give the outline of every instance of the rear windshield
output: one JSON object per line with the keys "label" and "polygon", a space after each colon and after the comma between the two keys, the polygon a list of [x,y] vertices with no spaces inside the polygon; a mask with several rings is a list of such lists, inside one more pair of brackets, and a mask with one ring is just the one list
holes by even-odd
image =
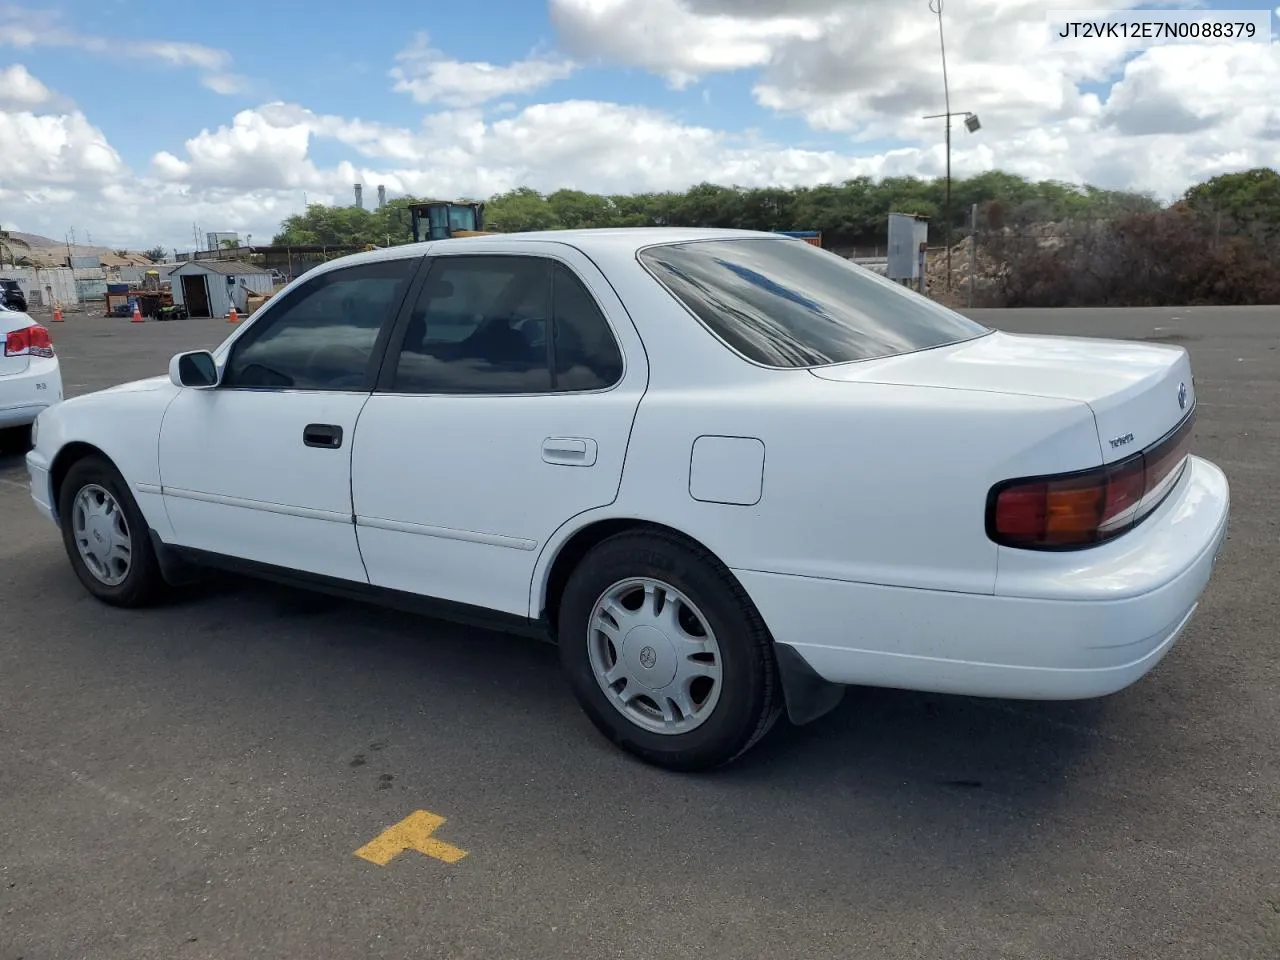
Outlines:
{"label": "rear windshield", "polygon": [[801,241],[763,238],[689,242],[645,248],[638,259],[722,341],[749,360],[770,367],[810,367],[893,356],[972,339],[990,332],[985,327],[834,254]]}

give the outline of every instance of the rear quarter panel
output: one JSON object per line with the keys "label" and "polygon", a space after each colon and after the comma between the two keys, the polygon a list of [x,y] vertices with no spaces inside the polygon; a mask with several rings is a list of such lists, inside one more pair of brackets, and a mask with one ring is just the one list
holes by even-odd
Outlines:
{"label": "rear quarter panel", "polygon": [[[1078,468],[1099,462],[1099,451],[1093,418],[1086,405],[1071,401],[1016,398],[986,393],[897,386],[826,384],[804,372],[784,375],[770,388],[687,393],[650,392],[640,406],[618,503],[625,513],[651,517],[699,539],[730,567],[867,583],[990,594],[995,588],[997,549],[985,533],[986,496],[992,485],[1008,477]],[[701,435],[756,437],[765,447],[763,490],[759,503],[748,507],[695,501],[689,491],[691,449]]]}

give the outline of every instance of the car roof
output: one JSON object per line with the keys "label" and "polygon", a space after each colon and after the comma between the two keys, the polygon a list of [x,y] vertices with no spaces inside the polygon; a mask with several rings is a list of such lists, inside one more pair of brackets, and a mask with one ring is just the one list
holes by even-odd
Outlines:
{"label": "car roof", "polygon": [[613,259],[630,259],[640,250],[650,246],[709,240],[760,239],[797,243],[804,242],[786,235],[772,232],[717,228],[687,227],[622,227],[550,230],[486,234],[396,245],[348,254],[315,266],[299,277],[309,277],[347,266],[417,256],[427,252],[474,250],[478,253],[487,249],[499,248],[513,241],[569,245],[588,255],[600,254]]}
{"label": "car roof", "polygon": [[701,240],[763,238],[792,239],[779,234],[748,230],[698,227],[618,227],[612,228],[564,229],[490,234],[437,241],[440,245],[450,246],[487,240],[494,241],[523,240],[560,242],[584,249],[604,247],[633,252],[648,246]]}
{"label": "car roof", "polygon": [[612,253],[632,254],[648,246],[705,240],[728,239],[773,239],[792,242],[800,242],[782,234],[750,230],[692,227],[620,227],[607,228],[566,229],[484,234],[389,247],[369,252],[374,255],[401,255],[416,247],[437,250],[451,250],[502,244],[514,241],[529,241],[567,244],[586,252],[608,249]]}

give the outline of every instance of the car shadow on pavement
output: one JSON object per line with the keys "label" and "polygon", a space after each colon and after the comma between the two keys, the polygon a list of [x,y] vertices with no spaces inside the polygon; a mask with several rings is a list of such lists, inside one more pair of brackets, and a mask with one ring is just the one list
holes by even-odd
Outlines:
{"label": "car shadow on pavement", "polygon": [[[833,712],[802,728],[781,720],[764,740],[730,766],[695,778],[749,794],[756,785],[801,796],[814,791],[865,791],[871,783],[879,783],[890,806],[904,788],[944,805],[980,801],[1012,812],[1049,806],[1075,766],[1127,742],[1112,729],[1122,726],[1124,709],[1115,699],[1049,703],[993,700],[851,686]],[[587,724],[563,681],[555,647],[527,638],[454,625],[374,605],[216,572],[205,581],[182,589],[169,605],[173,616],[193,616],[201,633],[254,630],[278,657],[340,672],[361,663],[368,683],[393,701],[397,691],[408,698],[424,679],[451,690],[493,691],[501,701],[470,702],[459,695],[457,736],[467,737],[467,709],[478,710],[501,729],[516,718],[562,749],[566,738],[581,738],[573,753],[589,753],[611,765],[618,760],[635,768],[635,775],[688,780],[622,756]],[[493,676],[494,661],[504,664],[500,682]]]}
{"label": "car shadow on pavement", "polygon": [[30,448],[30,428],[26,427],[0,429],[0,475],[24,468],[26,454]]}

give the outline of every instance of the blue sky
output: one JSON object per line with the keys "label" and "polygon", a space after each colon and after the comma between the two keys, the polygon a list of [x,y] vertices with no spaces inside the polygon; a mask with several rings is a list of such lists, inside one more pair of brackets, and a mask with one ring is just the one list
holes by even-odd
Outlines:
{"label": "blue sky", "polygon": [[[940,123],[920,118],[943,110],[936,23],[925,0],[397,0],[182,4],[150,0],[0,0],[0,161],[0,223],[60,237],[69,223],[127,243],[145,236],[190,237],[193,217],[208,228],[267,234],[302,200],[347,203],[353,178],[397,192],[487,194],[521,185],[623,192],[683,188],[702,180],[750,185],[838,182],[853,176],[940,175],[945,167]],[[954,134],[953,169],[960,177],[989,169],[1151,192],[1166,199],[1215,172],[1275,162],[1280,141],[1280,46],[1254,43],[1134,48],[1096,42],[1053,48],[1042,0],[945,0],[952,108],[979,112],[982,132]],[[1258,0],[1211,0],[1204,8],[1271,10]]]}

